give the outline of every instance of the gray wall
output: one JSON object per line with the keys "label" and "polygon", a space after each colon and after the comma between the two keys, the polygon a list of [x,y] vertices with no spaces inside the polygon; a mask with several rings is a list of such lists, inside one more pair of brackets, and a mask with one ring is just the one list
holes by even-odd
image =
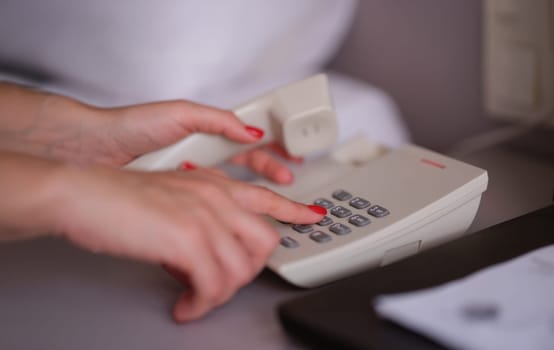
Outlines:
{"label": "gray wall", "polygon": [[415,143],[438,150],[446,150],[457,141],[474,134],[491,128],[496,123],[486,118],[482,102],[481,71],[481,0],[360,0],[359,9],[352,29],[337,57],[331,64],[331,68],[362,78],[390,93],[397,102],[412,134]]}

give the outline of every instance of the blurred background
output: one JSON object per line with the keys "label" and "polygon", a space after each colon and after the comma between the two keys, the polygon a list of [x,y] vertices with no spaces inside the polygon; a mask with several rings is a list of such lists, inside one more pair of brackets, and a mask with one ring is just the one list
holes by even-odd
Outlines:
{"label": "blurred background", "polygon": [[[396,145],[407,140],[448,154],[462,142],[465,153],[509,139],[513,144],[550,157],[554,156],[552,133],[554,102],[554,0],[290,0],[272,1],[240,0],[217,2],[170,0],[160,3],[126,0],[118,1],[52,0],[37,3],[31,0],[1,0],[0,8],[0,79],[6,79],[69,95],[98,106],[110,106],[179,98],[230,108],[270,89],[327,69],[341,74],[332,76],[331,84],[344,138],[361,129],[376,141]],[[476,141],[467,138],[493,131]]]}
{"label": "blurred background", "polygon": [[[505,131],[499,138],[510,139],[512,145],[548,157],[554,157],[554,139],[552,118],[554,94],[553,50],[554,44],[553,1],[547,0],[368,0],[359,2],[352,28],[337,55],[330,64],[331,68],[366,80],[388,92],[398,105],[415,143],[434,149],[446,152],[463,140],[487,131],[513,126],[517,128],[532,124],[532,132]],[[549,115],[550,123],[535,122],[541,113]],[[499,136],[490,134],[493,140]]]}

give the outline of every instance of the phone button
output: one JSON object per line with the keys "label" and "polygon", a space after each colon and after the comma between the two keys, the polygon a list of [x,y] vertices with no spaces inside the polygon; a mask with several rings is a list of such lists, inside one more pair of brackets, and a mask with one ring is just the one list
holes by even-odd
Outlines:
{"label": "phone button", "polygon": [[352,194],[349,193],[349,192],[342,190],[337,190],[332,193],[333,198],[334,198],[340,201],[343,201],[348,200],[352,198]]}
{"label": "phone button", "polygon": [[366,225],[370,223],[370,219],[361,215],[355,214],[357,215],[354,215],[349,218],[349,222],[354,225],[358,227],[366,226]]}
{"label": "phone button", "polygon": [[377,205],[374,205],[368,209],[368,214],[369,214],[375,217],[383,217],[389,215],[389,210],[381,206]]}
{"label": "phone button", "polygon": [[281,238],[280,243],[283,246],[287,248],[295,248],[299,246],[299,243],[291,237],[286,236]]}
{"label": "phone button", "polygon": [[300,233],[308,233],[312,231],[313,231],[313,229],[311,225],[305,224],[295,224],[291,226],[294,230]]}
{"label": "phone button", "polygon": [[320,226],[327,226],[333,223],[333,220],[327,216],[325,216],[322,220],[317,223]]}
{"label": "phone button", "polygon": [[341,206],[337,206],[331,209],[331,214],[339,218],[344,218],[349,216],[353,213],[350,210]]}
{"label": "phone button", "polygon": [[327,234],[323,232],[320,231],[316,231],[312,233],[311,232],[310,237],[311,239],[319,243],[327,243],[325,242],[331,241],[332,237]]}
{"label": "phone button", "polygon": [[338,235],[345,235],[351,233],[351,230],[348,226],[338,223],[331,225],[329,229],[332,232]]}
{"label": "phone button", "polygon": [[334,203],[324,198],[319,198],[314,201],[314,204],[325,208],[328,209],[332,208],[334,205]]}
{"label": "phone button", "polygon": [[359,197],[356,197],[350,201],[349,204],[353,207],[357,209],[363,209],[369,206],[370,204],[370,202],[369,201]]}

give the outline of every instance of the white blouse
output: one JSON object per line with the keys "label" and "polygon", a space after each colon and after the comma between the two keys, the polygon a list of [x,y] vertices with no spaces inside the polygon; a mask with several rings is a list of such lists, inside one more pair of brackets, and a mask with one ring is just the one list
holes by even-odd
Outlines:
{"label": "white blouse", "polygon": [[[349,28],[356,6],[356,0],[158,0],[1,0],[0,5],[0,79],[20,82],[67,95],[97,106],[112,106],[181,98],[223,107],[232,107],[274,87],[305,77],[319,71],[332,56]],[[392,131],[375,133],[389,143],[402,142],[407,137],[402,123],[389,99],[376,89],[356,83],[355,94],[361,94],[380,105],[379,117]],[[332,84],[335,90],[340,85],[353,86],[348,79],[333,76],[342,82]],[[338,110],[341,101],[336,101]]]}

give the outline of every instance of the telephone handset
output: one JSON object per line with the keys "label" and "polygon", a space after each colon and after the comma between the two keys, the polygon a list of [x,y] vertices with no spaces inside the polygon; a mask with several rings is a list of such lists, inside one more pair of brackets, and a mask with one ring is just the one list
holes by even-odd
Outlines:
{"label": "telephone handset", "polygon": [[224,161],[234,154],[272,141],[280,143],[291,156],[302,156],[329,148],[335,144],[338,133],[336,119],[329,92],[327,77],[322,73],[268,93],[240,106],[233,111],[246,124],[258,127],[264,131],[264,138],[255,144],[243,145],[232,141],[218,135],[194,134],[166,148],[142,156],[127,165],[128,169],[147,170],[165,170],[174,169],[181,162],[185,160],[204,166],[214,166]]}
{"label": "telephone handset", "polygon": [[[280,245],[269,259],[267,266],[290,283],[303,287],[315,287],[371,268],[385,265],[463,235],[473,220],[478,209],[482,193],[486,190],[488,180],[487,171],[414,145],[391,148],[372,143],[364,137],[358,137],[333,147],[337,136],[337,125],[325,75],[320,74],[268,93],[236,109],[235,113],[248,124],[262,128],[266,132],[262,142],[278,141],[290,154],[298,156],[329,149],[324,156],[299,166],[293,166],[295,183],[283,187],[262,179],[255,182],[303,203],[312,203],[326,207],[329,215],[315,225],[291,225],[271,220],[281,236]],[[213,135],[195,134],[169,147],[140,157],[128,165],[129,169],[146,170],[160,170],[175,169],[184,159],[205,166],[216,165],[236,153],[257,145],[241,145]]]}

